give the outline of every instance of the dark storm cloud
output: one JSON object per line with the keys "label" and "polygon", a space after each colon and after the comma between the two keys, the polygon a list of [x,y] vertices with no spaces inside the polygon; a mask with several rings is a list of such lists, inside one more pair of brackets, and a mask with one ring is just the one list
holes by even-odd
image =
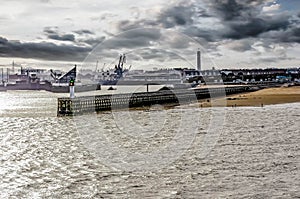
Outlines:
{"label": "dark storm cloud", "polygon": [[[212,12],[215,13],[225,21],[230,21],[240,19],[246,17],[254,16],[254,14],[258,14],[259,13],[258,9],[257,4],[262,4],[263,0],[258,1],[254,0],[210,0],[208,4]],[[256,4],[255,6],[251,6],[251,2]]]}
{"label": "dark storm cloud", "polygon": [[229,49],[240,52],[244,52],[246,51],[253,50],[252,46],[254,42],[251,40],[238,40],[240,41],[236,41],[232,43],[228,46]]}
{"label": "dark storm cloud", "polygon": [[94,38],[80,39],[79,42],[87,44],[94,47],[97,46],[97,45],[102,43],[105,39],[104,35],[103,37]]}
{"label": "dark storm cloud", "polygon": [[188,26],[193,24],[194,22],[194,18],[198,18],[200,17],[204,18],[211,17],[211,15],[206,10],[201,7],[197,7],[194,3],[183,1],[173,6],[168,7],[162,10],[161,11],[156,18],[152,19],[144,19],[133,21],[127,20],[123,20],[118,23],[118,28],[120,31],[124,31],[137,28],[152,27],[159,27],[161,26],[168,29],[177,26]]}
{"label": "dark storm cloud", "polygon": [[116,35],[116,37],[126,38],[131,39],[144,39],[149,41],[158,40],[161,36],[161,35],[160,31],[156,29],[146,28],[139,28],[141,29],[137,29],[129,31],[124,32],[119,35]]}
{"label": "dark storm cloud", "polygon": [[104,42],[103,43],[103,48],[106,49],[113,49],[128,48],[130,49],[140,47],[148,46],[150,45],[149,41],[145,40],[140,40],[124,38],[114,38],[107,40]]}
{"label": "dark storm cloud", "polygon": [[200,2],[195,2],[181,1],[174,5],[162,10],[157,19],[156,22],[166,28],[172,28],[176,26],[188,26],[192,25],[201,18],[208,18],[212,17],[212,14],[208,12],[208,10],[201,5]]}
{"label": "dark storm cloud", "polygon": [[72,34],[64,34],[60,35],[56,34],[49,34],[48,37],[50,39],[61,41],[70,41],[74,42],[75,40],[75,36]]}
{"label": "dark storm cloud", "polygon": [[151,45],[151,42],[154,42],[159,40],[161,36],[161,35],[160,31],[156,29],[151,29],[145,28],[143,29],[135,29],[121,33],[118,35],[116,35],[110,39],[107,40],[102,43],[103,47],[108,49],[129,48],[131,49],[137,47],[145,47]]}
{"label": "dark storm cloud", "polygon": [[256,59],[260,62],[267,63],[275,63],[279,61],[290,60],[292,60],[292,58],[285,56],[281,57],[268,57]]}
{"label": "dark storm cloud", "polygon": [[[193,30],[193,26],[195,17],[204,17],[206,18],[211,16],[206,13],[205,9],[195,7],[192,3],[181,2],[175,5],[176,6],[171,6],[161,11],[156,18],[150,19],[144,19],[132,21],[128,20],[123,20],[118,22],[117,27],[120,32],[128,31],[129,30],[137,29],[150,28],[150,30],[142,31],[138,31],[130,32],[133,38],[139,38],[143,39],[144,35],[148,40],[151,35],[154,37],[150,38],[154,41],[157,41],[161,35],[155,32],[151,31],[151,27],[155,27],[159,28],[163,27],[167,29],[172,29],[176,27],[183,27],[189,30],[184,33],[188,35],[198,36],[202,33],[206,35],[208,40],[212,40],[211,38],[212,34],[207,31],[205,34],[204,31]],[[178,43],[172,43],[172,48],[178,49],[182,49],[188,47],[189,45],[179,40]],[[138,46],[148,46],[149,42],[138,41]],[[127,33],[125,32],[125,36]],[[134,43],[131,44],[134,45]],[[188,34],[187,33],[192,33]]]}
{"label": "dark storm cloud", "polygon": [[172,40],[174,41],[168,41],[167,43],[169,44],[171,49],[184,49],[189,47],[190,46],[190,42],[192,41],[189,40],[184,38],[184,37],[179,36],[177,37],[176,37]]}
{"label": "dark storm cloud", "polygon": [[[124,20],[119,22],[118,27],[120,31],[128,30],[143,27],[161,27],[168,28],[181,27],[184,33],[190,36],[203,38],[209,42],[219,41],[225,39],[239,39],[257,37],[262,33],[270,31],[286,29],[291,25],[290,15],[282,14],[278,16],[269,16],[261,14],[262,7],[266,1],[263,0],[214,0],[207,2],[208,10],[204,9],[202,4],[198,3],[191,3],[181,2],[173,6],[171,6],[161,11],[157,17],[151,20],[147,19],[135,21]],[[224,27],[213,30],[204,25],[194,25],[202,19],[207,17],[217,19],[219,20],[219,25]]]}
{"label": "dark storm cloud", "polygon": [[58,27],[56,26],[54,27],[45,27],[43,31],[44,33],[49,34],[58,34]]}
{"label": "dark storm cloud", "polygon": [[122,32],[134,29],[141,28],[145,28],[151,26],[156,26],[159,24],[156,22],[151,20],[143,19],[142,20],[134,21],[126,20],[122,20],[118,22],[117,27],[120,33],[121,32]]}
{"label": "dark storm cloud", "polygon": [[0,57],[11,57],[30,58],[46,60],[52,60],[57,61],[55,60],[74,61],[82,61],[92,49],[88,47],[82,47],[70,45],[57,45],[53,43],[47,42],[36,43],[30,42],[25,43],[18,41],[10,41],[5,38],[0,37]]}
{"label": "dark storm cloud", "polygon": [[[166,28],[181,27],[183,32],[184,33],[196,39],[204,40],[208,42],[216,42],[230,39],[231,40],[251,39],[253,38],[262,39],[262,34],[278,32],[285,33],[290,37],[282,38],[278,38],[278,42],[298,42],[297,30],[293,28],[299,24],[299,20],[294,19],[293,13],[277,13],[276,15],[270,16],[262,12],[262,8],[267,4],[268,0],[211,0],[206,2],[207,8],[208,10],[203,9],[203,5],[199,3],[193,3],[193,6],[180,3],[179,5],[172,6],[162,12],[157,19],[152,21],[153,24],[159,24]],[[212,19],[219,19],[219,28],[211,29],[202,25],[195,25],[196,22],[206,17],[210,17]],[[127,22],[131,27],[144,25],[150,22],[141,22],[140,20],[138,24],[131,24]],[[245,49],[250,49],[252,48],[246,47]],[[205,13],[202,16],[201,13]]]}
{"label": "dark storm cloud", "polygon": [[0,44],[3,45],[7,44],[8,42],[8,40],[6,38],[0,37]]}
{"label": "dark storm cloud", "polygon": [[171,28],[178,25],[181,26],[188,25],[193,23],[193,17],[195,13],[195,7],[188,5],[190,4],[187,4],[183,5],[178,5],[173,7],[169,7],[169,8],[162,12],[158,18],[158,23],[162,24],[164,28]]}
{"label": "dark storm cloud", "polygon": [[257,37],[261,34],[266,32],[273,31],[286,30],[291,24],[289,20],[289,18],[285,18],[288,16],[279,16],[281,17],[273,18],[269,17],[261,18],[250,18],[245,21],[234,21],[227,23],[227,27],[230,28],[228,32],[221,35],[225,38],[234,39],[240,39],[252,37]]}
{"label": "dark storm cloud", "polygon": [[194,3],[183,1],[182,1],[173,6],[170,6],[160,11],[157,17],[153,19],[144,19],[133,21],[127,20],[123,20],[118,23],[118,28],[120,31],[124,31],[137,28],[152,27],[159,27],[161,26],[165,28],[172,28],[176,26],[188,26],[193,24],[194,22],[194,18],[203,17],[201,18],[211,17],[211,16],[206,10],[201,7],[197,7]]}
{"label": "dark storm cloud", "polygon": [[300,27],[294,27],[284,31],[278,31],[268,32],[261,35],[263,36],[261,36],[263,39],[270,40],[274,42],[289,43],[300,43]]}
{"label": "dark storm cloud", "polygon": [[184,33],[192,37],[200,38],[204,39],[209,42],[212,42],[217,40],[220,36],[217,31],[211,30],[209,30],[195,26],[190,26],[186,28],[183,33]]}
{"label": "dark storm cloud", "polygon": [[282,42],[295,43],[300,43],[300,27],[296,27],[292,29],[289,29],[288,32],[287,30],[283,36],[282,34],[280,38]]}
{"label": "dark storm cloud", "polygon": [[80,35],[94,35],[95,33],[89,30],[84,29],[75,31],[73,32],[76,33]]}
{"label": "dark storm cloud", "polygon": [[216,13],[216,17],[220,19],[225,28],[219,32],[220,39],[231,39],[235,40],[247,38],[259,38],[261,34],[268,32],[275,31],[279,31],[286,30],[292,27],[297,23],[299,24],[299,21],[291,19],[294,17],[292,13],[277,13],[276,15],[270,16],[262,13],[262,8],[268,0],[211,0],[209,4],[210,10],[214,13]]}
{"label": "dark storm cloud", "polygon": [[[272,44],[277,44],[284,45],[284,43],[300,43],[299,31],[300,23],[300,14],[287,11],[283,12],[279,10],[271,14],[263,11],[263,7],[271,5],[269,0],[205,0],[189,2],[183,1],[163,9],[159,12],[157,16],[151,19],[127,20],[120,21],[118,25],[119,32],[137,28],[152,27],[162,27],[168,29],[175,29],[191,37],[197,41],[209,52],[218,51],[218,46],[232,42],[234,44],[226,46],[230,49],[239,52],[252,51],[258,51],[252,47],[257,41],[262,42],[265,49]],[[188,47],[187,45],[173,45],[172,48],[177,49]],[[135,45],[140,46],[147,45],[148,42],[136,43],[132,43],[132,47]]]}
{"label": "dark storm cloud", "polygon": [[75,40],[75,35],[73,34],[63,34],[59,33],[58,27],[45,27],[43,31],[47,36],[50,39],[60,41],[69,41],[74,42]]}
{"label": "dark storm cloud", "polygon": [[160,49],[144,48],[140,50],[136,53],[144,59],[142,60],[158,60],[163,62],[164,61],[169,60],[180,59],[179,56],[172,52],[166,51],[168,50]]}

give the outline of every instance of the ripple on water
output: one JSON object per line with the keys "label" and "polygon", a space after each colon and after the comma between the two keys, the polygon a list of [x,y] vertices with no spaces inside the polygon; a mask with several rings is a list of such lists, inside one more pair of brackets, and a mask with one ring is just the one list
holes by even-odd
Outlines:
{"label": "ripple on water", "polygon": [[[165,168],[156,171],[134,172],[119,171],[105,166],[98,160],[91,155],[81,142],[72,118],[56,118],[56,96],[42,92],[34,93],[14,92],[1,95],[0,102],[7,101],[8,106],[0,106],[0,162],[0,198],[14,197],[21,198],[42,198],[123,197],[135,198],[148,197],[186,198],[213,197],[300,197],[299,193],[300,171],[299,165],[300,159],[299,104],[290,104],[271,106],[266,106],[262,108],[226,108],[226,117],[222,132],[215,146],[206,158],[199,158],[199,148],[207,131],[211,117],[211,109],[201,109],[185,107],[194,116],[198,115],[199,128],[194,141],[185,154]],[[144,152],[153,150],[169,142],[176,130],[181,113],[181,108],[164,110],[163,114],[154,114],[160,117],[167,118],[162,128],[155,129],[160,133],[154,134],[152,138],[134,140],[118,130],[113,115],[106,113],[97,115],[97,120],[107,130],[112,141],[121,145],[132,151]],[[155,112],[134,111],[129,116],[141,125],[154,125],[146,122]],[[17,101],[16,106],[9,101],[13,99]],[[92,128],[91,124],[87,120],[87,127]],[[21,97],[25,97],[26,102],[22,103]],[[186,125],[183,130],[192,130]],[[130,125],[130,132],[135,129]]]}

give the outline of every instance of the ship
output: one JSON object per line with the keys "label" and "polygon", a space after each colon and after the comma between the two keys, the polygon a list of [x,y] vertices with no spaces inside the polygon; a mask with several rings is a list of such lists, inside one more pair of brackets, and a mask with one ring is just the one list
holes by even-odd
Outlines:
{"label": "ship", "polygon": [[19,74],[12,74],[10,75],[7,71],[7,77],[6,81],[4,81],[3,74],[3,69],[2,72],[2,83],[0,86],[0,91],[15,90],[48,90],[51,86],[50,82],[45,81],[38,77],[38,74],[42,73],[46,70],[40,69],[27,69],[21,68],[21,73]]}
{"label": "ship", "polygon": [[[53,80],[41,80],[41,77],[38,77],[46,70],[38,69],[25,69],[21,68],[21,74],[17,74],[9,75],[7,73],[7,81],[3,81],[2,77],[2,83],[0,86],[0,91],[17,90],[43,90],[56,93],[69,93],[69,82],[71,79],[76,80],[76,65],[72,69],[63,75],[52,70],[50,70],[50,75]],[[75,84],[75,92],[82,92],[100,90],[101,88],[100,84],[83,84],[78,81]]]}

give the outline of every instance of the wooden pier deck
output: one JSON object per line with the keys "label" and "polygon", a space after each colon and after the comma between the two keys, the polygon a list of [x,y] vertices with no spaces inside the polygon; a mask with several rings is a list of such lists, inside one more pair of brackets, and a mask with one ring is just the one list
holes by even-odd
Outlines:
{"label": "wooden pier deck", "polygon": [[58,103],[57,116],[66,116],[79,115],[87,113],[129,108],[138,107],[149,106],[157,104],[163,105],[168,104],[177,105],[190,103],[195,102],[200,99],[211,98],[232,94],[250,91],[255,86],[247,85],[242,86],[236,86],[218,87],[206,88],[192,89],[170,90],[162,90],[154,92],[143,92],[135,93],[117,94],[105,95],[89,96],[72,98],[58,98]]}

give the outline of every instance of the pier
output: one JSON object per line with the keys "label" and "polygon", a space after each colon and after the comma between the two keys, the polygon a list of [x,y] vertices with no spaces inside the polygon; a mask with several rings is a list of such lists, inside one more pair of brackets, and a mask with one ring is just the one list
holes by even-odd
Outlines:
{"label": "pier", "polygon": [[58,98],[58,103],[57,116],[68,116],[79,115],[89,113],[122,109],[138,107],[145,107],[157,104],[164,105],[170,104],[175,106],[177,105],[190,103],[195,102],[200,99],[211,98],[232,94],[240,93],[250,91],[256,89],[257,87],[249,85],[244,85],[242,86],[214,87],[210,88],[189,89],[171,90],[162,90],[154,92],[141,92],[135,93],[117,94],[103,95],[89,96],[72,98]]}

